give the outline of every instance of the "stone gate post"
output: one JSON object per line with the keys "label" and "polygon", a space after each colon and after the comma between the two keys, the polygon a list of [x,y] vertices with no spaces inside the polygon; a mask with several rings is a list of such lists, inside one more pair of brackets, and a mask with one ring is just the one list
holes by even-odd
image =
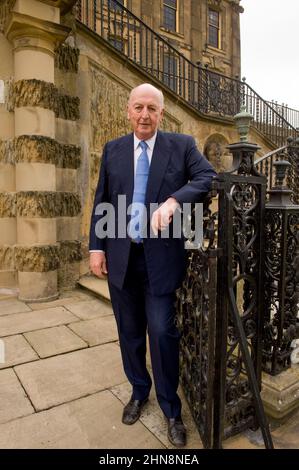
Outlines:
{"label": "stone gate post", "polygon": [[[19,298],[26,301],[45,301],[52,300],[58,296],[58,269],[61,255],[60,251],[58,223],[58,217],[78,215],[80,203],[73,192],[62,191],[57,181],[57,167],[64,167],[61,161],[66,152],[64,146],[56,141],[57,123],[55,118],[59,117],[59,107],[63,98],[54,83],[55,50],[69,35],[71,28],[61,23],[61,13],[72,7],[74,0],[62,1],[22,0],[12,1],[6,0],[6,16],[3,20],[5,36],[12,45],[14,74],[9,89],[9,111],[14,112],[14,134],[11,145],[11,160],[14,184],[9,188],[11,199],[11,209],[15,216],[14,224],[10,227],[12,232],[14,227],[14,267],[18,274]],[[69,109],[73,103],[78,108],[78,103],[68,100]]]}

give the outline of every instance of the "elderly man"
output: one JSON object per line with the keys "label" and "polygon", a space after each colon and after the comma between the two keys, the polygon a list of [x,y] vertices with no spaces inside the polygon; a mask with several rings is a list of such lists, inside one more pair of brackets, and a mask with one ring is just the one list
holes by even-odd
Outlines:
{"label": "elderly man", "polygon": [[[168,422],[168,438],[173,445],[180,447],[186,445],[186,430],[181,417],[181,402],[177,392],[179,380],[179,333],[175,325],[175,291],[180,285],[185,275],[186,257],[183,238],[173,237],[173,214],[185,203],[200,202],[209,190],[212,179],[216,174],[210,164],[197,149],[193,138],[186,135],[160,132],[158,128],[163,116],[164,100],[162,92],[150,84],[142,84],[131,91],[128,104],[127,115],[133,129],[133,133],[108,142],[104,148],[98,185],[96,190],[90,230],[90,266],[93,273],[100,277],[107,275],[112,305],[117,324],[124,370],[132,386],[132,397],[123,410],[122,422],[129,425],[137,421],[150,393],[152,381],[146,366],[146,331],[148,331],[153,374],[158,402]],[[102,203],[110,203],[118,214],[119,195],[125,196],[125,209],[127,214],[125,235],[118,233],[114,236],[100,234],[97,227],[104,215],[100,209]],[[150,203],[156,203],[157,207],[149,221]],[[169,238],[163,236],[167,227]]]}

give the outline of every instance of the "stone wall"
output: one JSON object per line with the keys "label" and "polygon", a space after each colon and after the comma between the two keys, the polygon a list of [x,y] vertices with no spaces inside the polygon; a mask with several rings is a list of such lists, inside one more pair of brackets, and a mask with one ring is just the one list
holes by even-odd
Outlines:
{"label": "stone wall", "polygon": [[[14,51],[15,37],[0,32],[0,52],[3,59],[0,63],[0,78],[5,84],[5,96],[0,106],[0,287],[16,288],[21,281],[30,287],[33,274],[39,282],[57,284],[58,291],[73,287],[80,276],[88,272],[88,239],[91,209],[99,173],[102,152],[105,142],[130,132],[130,126],[126,116],[126,105],[131,88],[143,82],[152,81],[149,77],[110,48],[102,40],[87,32],[70,15],[61,21],[67,40],[56,42],[47,53],[51,58],[44,60],[45,44],[33,45],[41,63],[26,49],[17,57]],[[218,170],[229,169],[231,158],[226,149],[226,144],[238,141],[238,136],[232,120],[200,118],[192,109],[171,92],[163,88],[166,108],[162,128],[167,131],[187,133],[193,135],[200,150],[204,152]],[[269,149],[261,136],[252,130],[251,139],[262,147],[261,154]],[[34,23],[30,27],[47,28],[49,23]],[[55,14],[55,26],[60,36],[59,15]],[[18,11],[22,12],[22,0],[18,0],[16,4]],[[28,2],[24,2],[24,8],[28,8]],[[33,5],[36,0],[29,0]]]}
{"label": "stone wall", "polygon": [[[131,88],[143,82],[150,82],[162,89],[165,97],[165,115],[161,128],[166,131],[187,133],[193,135],[200,150],[206,154],[218,171],[222,171],[229,168],[231,163],[231,158],[226,149],[226,145],[240,140],[232,120],[199,118],[195,112],[165,88],[122,58],[118,53],[112,53],[102,40],[87,34],[85,29],[77,26],[76,44],[80,51],[78,75],[78,93],[80,100],[80,141],[82,160],[81,166],[78,170],[79,185],[82,207],[81,236],[83,258],[80,274],[88,272],[88,237],[91,211],[95,189],[98,180],[101,157],[104,144],[109,140],[117,138],[131,131],[126,112],[127,101]],[[253,129],[250,133],[250,140],[261,146],[258,156],[270,150],[267,144],[259,134]]]}
{"label": "stone wall", "polygon": [[1,6],[0,50],[1,54],[0,79],[5,86],[0,109],[0,288],[18,288],[20,297],[27,300],[49,300],[55,298],[61,290],[74,286],[79,277],[79,262],[82,257],[80,243],[80,225],[81,203],[77,190],[77,170],[81,162],[81,150],[74,138],[80,115],[80,102],[76,93],[79,50],[64,42],[72,30],[61,18],[59,4],[52,5],[34,0],[17,0],[13,2],[6,0]]}

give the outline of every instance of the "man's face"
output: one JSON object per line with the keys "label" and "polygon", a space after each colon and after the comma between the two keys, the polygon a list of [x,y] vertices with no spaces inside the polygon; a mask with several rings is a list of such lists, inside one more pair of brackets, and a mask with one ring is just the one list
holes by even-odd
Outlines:
{"label": "man's face", "polygon": [[129,118],[134,131],[137,137],[141,140],[146,140],[152,137],[155,133],[163,116],[163,111],[159,95],[153,90],[146,89],[144,90],[136,90],[128,104],[128,118]]}

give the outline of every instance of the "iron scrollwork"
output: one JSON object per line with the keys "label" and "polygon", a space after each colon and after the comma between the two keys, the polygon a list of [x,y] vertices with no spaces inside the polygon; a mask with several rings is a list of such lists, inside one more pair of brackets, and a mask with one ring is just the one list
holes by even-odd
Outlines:
{"label": "iron scrollwork", "polygon": [[217,261],[215,255],[215,251],[217,219],[217,213],[212,213],[209,204],[211,200],[207,199],[204,209],[204,240],[202,246],[198,249],[189,250],[187,274],[181,289],[177,293],[177,322],[181,335],[181,351],[180,355],[181,377],[181,383],[203,441],[206,447],[211,447],[213,387],[214,371],[214,358],[215,324],[216,270]]}

